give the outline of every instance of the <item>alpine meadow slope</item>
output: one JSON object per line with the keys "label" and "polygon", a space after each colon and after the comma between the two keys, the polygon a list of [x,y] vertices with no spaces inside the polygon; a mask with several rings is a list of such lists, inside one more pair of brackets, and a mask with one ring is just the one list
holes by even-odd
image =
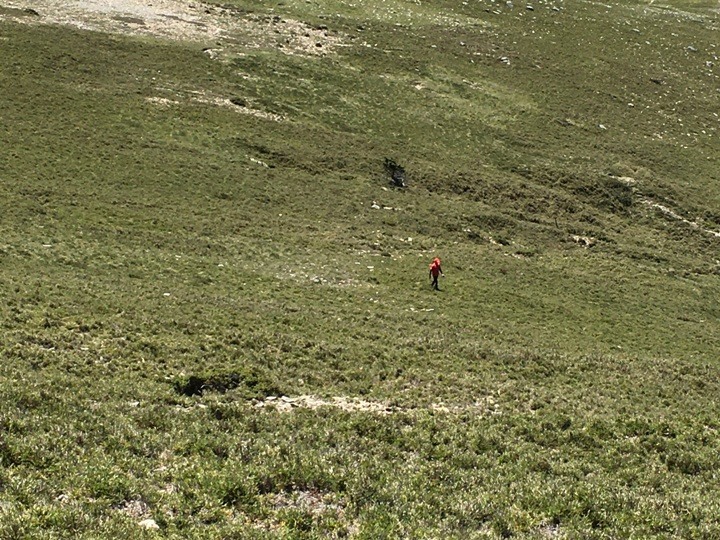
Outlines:
{"label": "alpine meadow slope", "polygon": [[[720,208],[719,169],[720,13],[716,2],[685,0],[668,2],[317,0],[191,2],[0,0],[0,523],[0,539],[505,538],[720,538],[719,456]],[[405,168],[407,188],[395,188],[384,166],[388,158]],[[430,290],[428,263],[442,257],[441,292]]]}

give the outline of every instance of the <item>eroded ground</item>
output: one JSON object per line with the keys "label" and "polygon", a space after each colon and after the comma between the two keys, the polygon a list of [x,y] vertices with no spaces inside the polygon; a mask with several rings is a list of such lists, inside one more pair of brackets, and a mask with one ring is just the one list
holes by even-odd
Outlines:
{"label": "eroded ground", "polygon": [[317,56],[329,54],[342,43],[343,37],[329,31],[324,27],[314,27],[302,22],[277,16],[259,15],[197,2],[184,2],[169,0],[82,0],[75,2],[64,2],[56,0],[27,1],[21,0],[2,3],[0,7],[0,20],[7,19],[28,24],[59,24],[94,31],[201,43],[212,57],[220,57],[249,48],[274,48],[289,54]]}

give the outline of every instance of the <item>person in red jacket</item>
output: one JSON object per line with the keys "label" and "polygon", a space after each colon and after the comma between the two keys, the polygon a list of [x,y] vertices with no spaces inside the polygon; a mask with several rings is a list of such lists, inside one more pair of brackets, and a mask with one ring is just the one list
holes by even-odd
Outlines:
{"label": "person in red jacket", "polygon": [[438,279],[439,276],[444,274],[441,267],[441,262],[439,258],[435,257],[430,265],[429,277],[432,279],[432,286],[434,290],[439,290]]}

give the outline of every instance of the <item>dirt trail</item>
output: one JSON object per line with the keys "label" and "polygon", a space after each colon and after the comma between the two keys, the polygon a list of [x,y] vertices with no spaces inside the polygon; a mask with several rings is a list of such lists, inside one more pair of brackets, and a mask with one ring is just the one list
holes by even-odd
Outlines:
{"label": "dirt trail", "polygon": [[68,2],[60,0],[0,0],[0,20],[7,19],[28,24],[54,24],[101,32],[199,43],[205,46],[212,57],[219,57],[245,49],[274,48],[287,54],[296,54],[306,56],[320,56],[332,53],[343,41],[343,36],[329,31],[324,27],[314,27],[299,21],[274,16],[254,14],[198,2],[173,0],[80,0]]}

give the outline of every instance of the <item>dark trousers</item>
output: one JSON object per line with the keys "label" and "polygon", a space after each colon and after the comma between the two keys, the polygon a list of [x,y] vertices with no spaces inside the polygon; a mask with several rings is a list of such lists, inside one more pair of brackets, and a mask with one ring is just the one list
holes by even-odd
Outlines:
{"label": "dark trousers", "polygon": [[433,289],[438,290],[439,290],[439,286],[438,281],[439,275],[434,275],[436,276],[432,276],[432,285]]}

